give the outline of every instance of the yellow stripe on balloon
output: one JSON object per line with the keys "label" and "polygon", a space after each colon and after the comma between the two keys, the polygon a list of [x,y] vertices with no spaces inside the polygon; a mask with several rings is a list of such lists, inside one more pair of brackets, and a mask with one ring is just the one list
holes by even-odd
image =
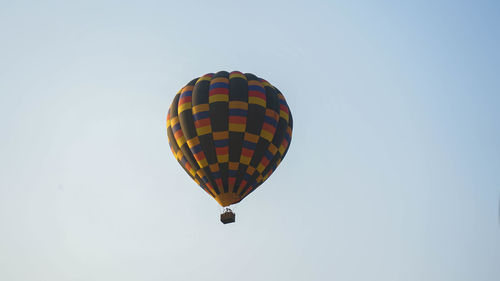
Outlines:
{"label": "yellow stripe on balloon", "polygon": [[229,79],[237,78],[241,78],[242,79],[247,80],[246,76],[244,74],[240,73],[232,73],[229,75]]}
{"label": "yellow stripe on balloon", "polygon": [[207,126],[196,128],[196,133],[197,131],[198,136],[200,136],[208,134],[212,132],[212,129],[210,125]]}
{"label": "yellow stripe on balloon", "polygon": [[228,102],[229,100],[229,95],[227,94],[215,94],[217,95],[213,95],[209,96],[209,103],[220,102]]}

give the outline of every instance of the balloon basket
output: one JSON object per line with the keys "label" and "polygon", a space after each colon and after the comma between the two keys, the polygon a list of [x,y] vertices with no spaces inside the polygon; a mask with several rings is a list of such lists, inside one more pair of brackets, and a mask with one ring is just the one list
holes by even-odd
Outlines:
{"label": "balloon basket", "polygon": [[223,224],[234,223],[235,221],[235,213],[231,210],[228,208],[226,208],[224,212],[224,213],[221,214],[220,219]]}

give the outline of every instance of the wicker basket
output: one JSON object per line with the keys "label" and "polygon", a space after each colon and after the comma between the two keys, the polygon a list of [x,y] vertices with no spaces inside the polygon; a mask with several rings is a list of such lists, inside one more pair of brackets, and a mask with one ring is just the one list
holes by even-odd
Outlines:
{"label": "wicker basket", "polygon": [[227,211],[221,214],[221,222],[224,224],[231,223],[235,222],[235,213],[234,213],[231,211]]}

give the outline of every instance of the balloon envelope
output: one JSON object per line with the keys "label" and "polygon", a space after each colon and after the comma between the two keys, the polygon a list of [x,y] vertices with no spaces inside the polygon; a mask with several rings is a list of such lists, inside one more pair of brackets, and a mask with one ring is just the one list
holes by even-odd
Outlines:
{"label": "balloon envelope", "polygon": [[284,157],[290,145],[293,124],[290,110],[282,93],[268,82],[250,73],[220,71],[215,74],[211,73],[192,80],[176,94],[167,114],[167,132],[170,146],[174,156],[190,177],[222,206],[228,206],[239,202],[257,188],[273,173]]}

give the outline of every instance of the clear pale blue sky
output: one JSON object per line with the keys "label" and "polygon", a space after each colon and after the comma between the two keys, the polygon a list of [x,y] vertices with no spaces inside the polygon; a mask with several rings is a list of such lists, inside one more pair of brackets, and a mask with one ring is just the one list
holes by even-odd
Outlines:
{"label": "clear pale blue sky", "polygon": [[[500,237],[499,214],[500,180],[500,5],[495,1],[216,1],[196,2],[180,1],[58,1],[0,1],[0,281],[181,280],[432,280],[439,281],[500,280]],[[284,162],[264,185],[236,207],[237,223],[227,226],[218,222],[219,207],[188,178],[172,157],[166,137],[165,120],[168,107],[176,91],[195,76],[220,70],[240,70],[264,77],[284,92],[295,118],[292,146]]]}

